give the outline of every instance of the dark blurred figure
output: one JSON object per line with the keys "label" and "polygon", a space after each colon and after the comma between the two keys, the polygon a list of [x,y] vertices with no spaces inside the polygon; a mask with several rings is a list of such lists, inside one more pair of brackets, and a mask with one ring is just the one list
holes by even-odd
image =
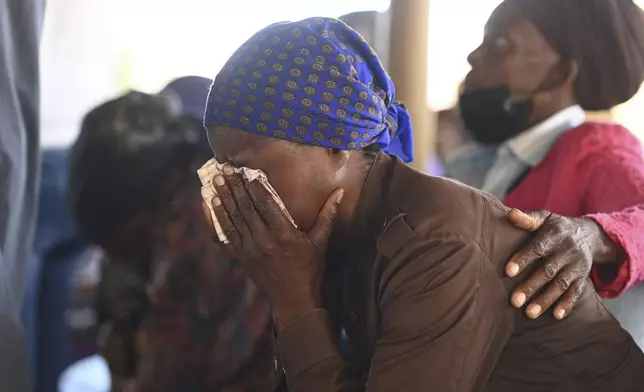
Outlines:
{"label": "dark blurred figure", "polygon": [[[212,156],[201,121],[201,113],[209,85],[209,80],[183,79],[183,83],[173,84],[158,97],[134,91],[97,107],[85,117],[80,135],[73,148],[70,175],[70,197],[74,215],[83,233],[106,251],[97,307],[102,324],[101,351],[109,366],[113,391],[237,391],[264,390],[271,382],[273,366],[268,304],[238,267],[220,253],[204,220],[197,169]],[[181,96],[186,94],[197,97],[194,106]]]}
{"label": "dark blurred figure", "polygon": [[44,15],[45,0],[0,0],[0,348],[0,376],[3,391],[26,391],[31,389],[26,342],[20,319],[20,315],[36,219],[39,170],[39,43]]}
{"label": "dark blurred figure", "polygon": [[59,374],[72,362],[73,357],[71,341],[66,318],[73,296],[73,275],[75,267],[81,262],[88,249],[86,242],[79,236],[68,210],[67,189],[68,152],[64,149],[47,149],[42,152],[41,178],[38,217],[32,257],[30,263],[26,293],[23,308],[23,320],[28,337],[32,366],[37,392],[56,392]]}
{"label": "dark blurred figure", "polygon": [[[537,246],[519,252],[507,267],[508,275],[515,276],[538,261],[544,266],[514,292],[513,299],[515,306],[527,305],[527,314],[534,318],[551,311],[560,319],[571,311],[589,273],[598,292],[605,297],[616,297],[644,279],[644,164],[640,142],[626,129],[616,124],[587,121],[584,111],[608,110],[630,99],[638,90],[644,79],[644,12],[631,0],[504,0],[492,14],[486,26],[484,41],[468,58],[472,68],[466,79],[459,103],[464,122],[477,142],[446,161],[448,175],[489,192],[509,206],[525,210],[548,210],[528,215],[515,211],[511,216],[517,226],[537,233]],[[641,323],[628,327],[640,344],[644,343],[643,329]],[[580,246],[562,239],[572,235]]]}

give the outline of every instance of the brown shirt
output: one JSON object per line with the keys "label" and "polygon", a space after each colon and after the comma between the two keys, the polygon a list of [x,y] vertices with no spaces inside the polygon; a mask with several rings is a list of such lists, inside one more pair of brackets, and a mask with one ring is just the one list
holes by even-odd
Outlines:
{"label": "brown shirt", "polygon": [[[370,391],[511,392],[592,392],[596,391],[635,392],[644,389],[644,355],[630,337],[604,308],[589,283],[574,311],[562,322],[547,314],[537,321],[526,319],[523,311],[512,308],[509,303],[509,293],[525,275],[513,280],[504,277],[504,264],[528,238],[528,234],[513,227],[506,219],[507,209],[490,196],[449,180],[426,176],[396,160],[381,154],[374,164],[364,186],[354,220],[354,237],[347,240],[344,252],[332,252],[328,261],[331,271],[337,266],[348,266],[328,277],[327,309],[310,312],[293,321],[280,331],[277,341],[278,357],[291,391]],[[348,336],[349,349],[341,345],[340,336]]]}

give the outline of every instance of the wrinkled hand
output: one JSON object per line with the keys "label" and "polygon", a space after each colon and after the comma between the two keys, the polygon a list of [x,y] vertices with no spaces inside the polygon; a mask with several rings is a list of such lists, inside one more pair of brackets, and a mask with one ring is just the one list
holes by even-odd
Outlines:
{"label": "wrinkled hand", "polygon": [[214,183],[219,195],[212,200],[214,210],[223,231],[229,240],[229,244],[221,244],[241,266],[259,289],[266,293],[273,306],[274,317],[278,327],[285,324],[299,315],[321,307],[320,290],[324,272],[326,248],[337,212],[344,193],[341,188],[333,192],[323,207],[313,228],[309,232],[304,232],[294,227],[268,192],[259,182],[249,182],[233,172],[231,166],[224,166],[224,175],[215,176]]}
{"label": "wrinkled hand", "polygon": [[[580,218],[569,218],[545,211],[524,213],[513,208],[508,215],[516,227],[536,233],[535,238],[527,245],[512,257],[506,266],[506,274],[510,277],[514,277],[540,260],[540,267],[514,290],[511,299],[512,304],[518,308],[529,302],[526,311],[529,318],[537,319],[557,301],[553,314],[555,318],[561,320],[569,314],[582,293],[593,263],[606,263],[617,262],[618,258],[617,248],[597,223],[590,219]],[[533,296],[541,291],[540,295],[533,300]]]}

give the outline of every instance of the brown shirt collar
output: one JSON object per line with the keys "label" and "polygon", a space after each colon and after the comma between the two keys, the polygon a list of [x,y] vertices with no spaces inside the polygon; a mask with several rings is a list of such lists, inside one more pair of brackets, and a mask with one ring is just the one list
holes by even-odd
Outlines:
{"label": "brown shirt collar", "polygon": [[372,164],[360,194],[356,208],[350,226],[350,235],[352,239],[365,238],[365,235],[376,240],[386,222],[387,211],[382,207],[389,204],[383,202],[389,198],[391,179],[396,163],[395,159],[383,153],[379,153],[375,158]]}

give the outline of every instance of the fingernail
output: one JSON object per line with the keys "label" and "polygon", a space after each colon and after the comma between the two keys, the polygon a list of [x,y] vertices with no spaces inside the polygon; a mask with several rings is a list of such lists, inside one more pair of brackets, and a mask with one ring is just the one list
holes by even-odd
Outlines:
{"label": "fingernail", "polygon": [[523,293],[518,293],[514,298],[514,305],[517,307],[522,307],[524,304],[526,300],[526,295]]}
{"label": "fingernail", "polygon": [[222,205],[222,202],[220,198],[219,197],[215,197],[214,196],[213,201],[214,206],[219,207]]}
{"label": "fingernail", "polygon": [[542,310],[542,307],[539,305],[532,305],[528,308],[527,312],[529,316],[533,318],[537,318],[540,314]]}
{"label": "fingernail", "polygon": [[234,173],[234,171],[232,167],[228,164],[226,164],[225,166],[224,164],[223,170],[224,174],[229,175],[235,174]]}
{"label": "fingernail", "polygon": [[517,275],[519,272],[519,265],[515,263],[512,263],[508,265],[508,268],[507,273],[509,277],[513,277]]}
{"label": "fingernail", "polygon": [[555,314],[556,319],[561,320],[563,319],[566,313],[566,311],[562,309],[560,309],[556,311]]}
{"label": "fingernail", "polygon": [[336,200],[336,202],[338,205],[341,204],[342,201],[344,197],[344,191],[341,191]]}
{"label": "fingernail", "polygon": [[219,175],[216,175],[214,178],[215,185],[219,186],[223,186],[225,184],[225,180],[223,176]]}

